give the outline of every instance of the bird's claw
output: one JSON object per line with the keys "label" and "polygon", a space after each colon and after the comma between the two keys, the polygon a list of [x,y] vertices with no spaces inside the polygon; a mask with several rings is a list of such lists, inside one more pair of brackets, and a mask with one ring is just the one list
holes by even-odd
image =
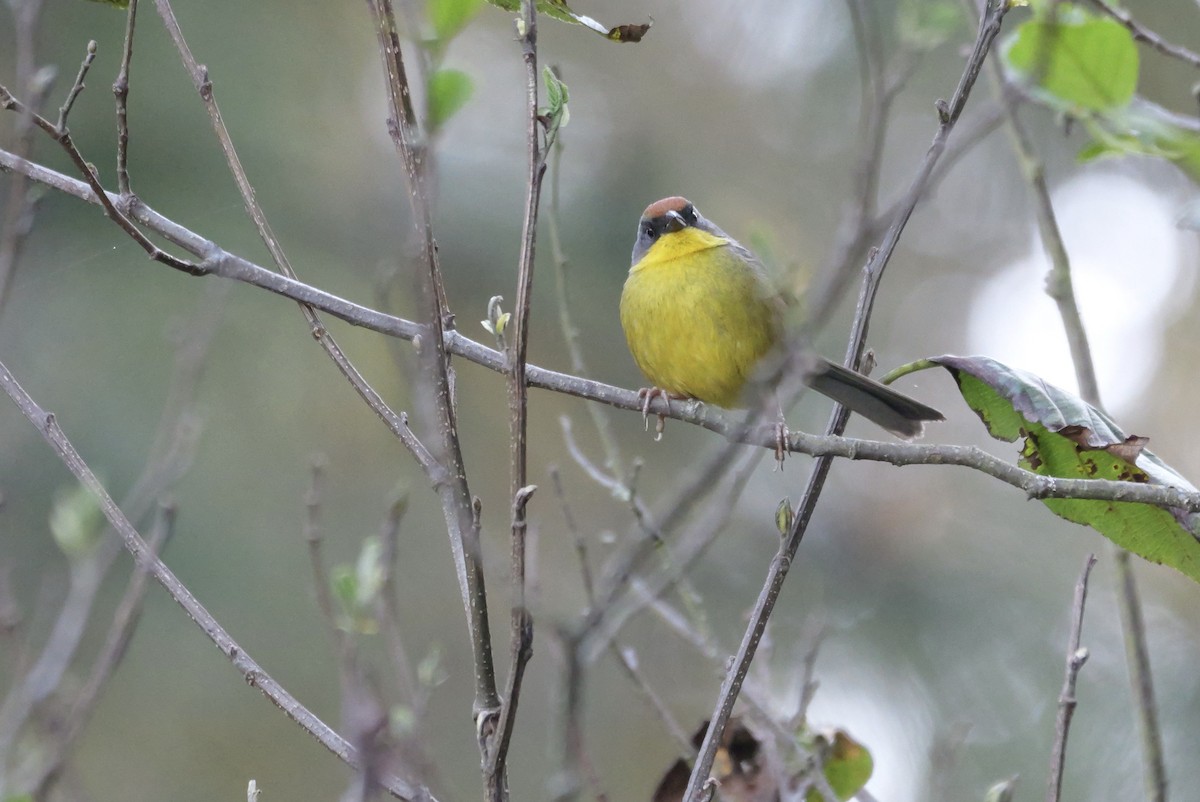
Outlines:
{"label": "bird's claw", "polygon": [[[649,426],[650,405],[655,397],[662,397],[669,414],[670,408],[670,393],[658,387],[639,388],[638,397],[643,401],[642,411],[646,429],[648,432]],[[661,440],[665,427],[666,414],[658,413],[654,440],[657,442]]]}
{"label": "bird's claw", "polygon": [[774,425],[774,447],[776,463],[779,470],[783,469],[785,459],[788,453],[790,446],[790,431],[782,415]]}

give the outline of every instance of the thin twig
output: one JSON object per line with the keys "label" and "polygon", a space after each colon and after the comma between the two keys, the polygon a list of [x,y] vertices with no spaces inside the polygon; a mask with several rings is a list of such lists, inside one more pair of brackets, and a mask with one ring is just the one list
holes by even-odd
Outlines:
{"label": "thin twig", "polygon": [[[27,661],[27,647],[24,636],[22,610],[16,600],[11,577],[11,565],[7,562],[0,562],[0,643],[5,646],[6,663],[4,667],[8,676],[17,677],[25,673],[24,668]],[[3,512],[3,497],[0,495],[0,512]]]}
{"label": "thin twig", "polygon": [[[1015,87],[1008,82],[1000,65],[993,61],[991,76],[996,93],[1005,110],[1007,126],[1020,167],[1033,196],[1040,235],[1052,267],[1046,281],[1046,292],[1056,303],[1070,350],[1081,397],[1091,405],[1103,409],[1089,341],[1074,292],[1070,259],[1058,223],[1045,177],[1045,170],[1031,139],[1020,119],[1015,98]],[[1153,802],[1162,802],[1165,798],[1166,779],[1147,646],[1135,581],[1127,552],[1114,545],[1112,549],[1116,565],[1118,605],[1121,611],[1128,668],[1142,737],[1143,757],[1148,797]]]}
{"label": "thin twig", "polygon": [[129,76],[132,57],[137,8],[137,0],[129,0],[127,11],[127,19],[120,68],[112,88],[115,99],[118,134],[116,159],[118,182],[118,193],[123,196],[131,195],[131,188],[128,170],[128,145],[129,141],[128,110]]}
{"label": "thin twig", "polygon": [[400,634],[400,605],[397,597],[396,566],[399,551],[398,538],[400,527],[407,509],[407,494],[402,492],[397,494],[390,505],[380,533],[381,549],[380,563],[383,573],[378,611],[392,657],[392,664],[398,680],[400,693],[413,706],[415,718],[420,719],[423,714],[424,701]]}
{"label": "thin twig", "polygon": [[566,496],[557,466],[551,466],[549,470],[555,494],[559,501],[563,514],[567,531],[571,534],[580,568],[580,574],[586,600],[589,605],[593,604],[595,600],[594,582],[588,554],[587,541],[577,524]]}
{"label": "thin twig", "polygon": [[[877,441],[793,432],[787,448],[792,453],[887,462],[894,465],[956,465],[976,470],[1022,490],[1029,499],[1074,498],[1143,503],[1200,512],[1200,494],[1172,487],[1095,479],[1059,479],[1027,472],[976,447]],[[136,220],[194,254],[207,256],[202,273],[245,283],[295,301],[303,301],[350,324],[408,341],[422,340],[422,325],[356,304],[302,282],[292,280],[221,249],[218,245],[144,206],[138,211]],[[772,427],[744,429],[730,413],[700,404],[674,402],[669,406],[655,398],[649,412],[704,428],[725,437],[737,437],[736,442],[774,449],[775,437]],[[643,403],[634,391],[528,364],[528,386],[581,398],[641,414]],[[0,149],[0,168],[21,172],[37,182],[90,202],[96,202],[84,183]],[[445,350],[501,374],[508,365],[503,354],[457,332],[445,332]],[[719,450],[713,454],[716,461],[728,461],[728,453]]]}
{"label": "thin twig", "polygon": [[622,648],[615,639],[610,645],[609,650],[626,676],[634,685],[644,700],[650,704],[675,744],[678,756],[689,761],[695,757],[696,750],[692,743],[691,738],[672,713],[661,696],[651,685],[639,667],[636,653],[631,649]]}
{"label": "thin twig", "polygon": [[[1053,208],[1042,162],[1038,157],[1030,137],[1018,115],[1015,98],[1007,91],[1007,81],[1000,62],[992,61],[989,73],[995,92],[1005,111],[1007,127],[1019,165],[1035,201],[1040,235],[1051,266],[1045,285],[1047,293],[1056,304],[1064,327],[1076,374],[1081,396],[1090,403],[1099,405],[1099,393],[1090,346],[1074,292],[1069,257]],[[967,7],[971,6],[970,0],[964,0]]]}
{"label": "thin twig", "polygon": [[401,616],[396,577],[396,567],[399,551],[399,532],[408,507],[407,491],[399,488],[394,495],[380,529],[381,554],[379,561],[383,574],[375,610],[391,657],[391,663],[400,699],[406,700],[412,715],[412,723],[401,736],[401,749],[415,779],[427,784],[436,774],[436,766],[426,747],[427,741],[422,731],[427,711],[429,689],[420,683],[414,673],[401,632]]}
{"label": "thin twig", "polygon": [[9,109],[28,116],[34,124],[57,142],[66,152],[75,166],[83,176],[90,191],[88,199],[94,198],[104,210],[107,216],[121,228],[154,260],[193,275],[202,275],[203,271],[196,265],[161,250],[148,239],[117,206],[121,199],[114,200],[105,192],[94,167],[85,159],[75,144],[66,125],[66,121],[75,99],[82,90],[88,67],[96,55],[96,42],[90,41],[78,77],[60,111],[58,125],[52,123],[18,99],[4,86],[0,85],[0,109]]}
{"label": "thin twig", "polygon": [[[100,698],[101,693],[124,656],[140,619],[147,582],[147,573],[142,567],[135,567],[123,596],[114,614],[108,634],[83,688],[73,702],[68,716],[57,732],[49,755],[40,767],[37,779],[31,784],[34,799],[43,800],[61,773]],[[176,510],[173,506],[163,505],[155,521],[148,544],[150,553],[156,557],[160,555],[173,534]]]}
{"label": "thin twig", "polygon": [[[691,586],[684,572],[672,565],[664,527],[656,521],[656,517],[637,494],[637,479],[643,463],[635,459],[632,474],[626,478],[608,475],[585,455],[575,440],[569,418],[561,418],[567,451],[588,475],[618,498],[624,496],[638,532],[626,540],[626,548],[613,556],[606,566],[604,597],[599,604],[592,598],[575,635],[584,639],[615,606],[630,586],[629,582],[642,563],[652,555],[657,556],[660,571],[675,576],[681,600],[698,619],[702,618],[695,600],[700,596]],[[722,489],[719,475],[723,471],[713,470],[710,482],[697,482],[695,478],[683,485],[704,487],[694,500],[690,498],[668,509],[666,516],[669,520],[680,519],[682,510],[689,509],[704,497]],[[736,503],[736,496],[724,498],[726,513],[707,520],[704,526],[715,536],[727,521]],[[751,471],[763,452],[751,452],[745,471]],[[727,463],[736,468],[737,462]],[[735,482],[735,487],[745,487]]]}
{"label": "thin twig", "polygon": [[[451,385],[449,356],[453,319],[446,304],[441,271],[433,236],[432,215],[426,189],[417,125],[391,0],[366,0],[375,19],[379,50],[387,79],[392,120],[389,130],[406,169],[413,226],[420,242],[423,270],[418,272],[424,297],[425,325],[414,329],[413,336],[422,338],[419,353],[423,378],[430,387],[440,442],[438,460],[445,471],[437,486],[471,637],[474,661],[475,691],[473,707],[480,750],[486,762],[490,737],[501,703],[497,693],[480,538],[479,523],[467,481]],[[499,370],[503,370],[504,358],[497,354]]]}
{"label": "thin twig", "polygon": [[[41,408],[18,383],[5,365],[0,362],[0,386],[59,456],[70,472],[95,495],[108,522],[118,533],[127,550],[141,569],[149,572],[231,662],[249,685],[258,689],[290,718],[346,764],[357,768],[362,762],[352,745],[321,721],[288,692],[253,660],[162,561],[157,558],[68,439],[52,414]],[[428,790],[397,777],[387,777],[382,783],[393,795],[406,800],[433,800]]]}
{"label": "thin twig", "polygon": [[339,625],[331,593],[331,584],[321,556],[322,536],[320,517],[324,485],[324,460],[315,456],[310,463],[310,484],[303,497],[305,512],[302,533],[309,555],[314,591],[319,611],[329,630],[339,658],[345,653],[346,634]]}
{"label": "thin twig", "polygon": [[1068,642],[1064,682],[1059,698],[1054,741],[1047,792],[1047,802],[1058,802],[1060,796],[1067,741],[1071,722],[1076,706],[1075,690],[1078,674],[1088,657],[1088,649],[1080,647],[1080,642],[1088,579],[1097,557],[1093,554],[1089,554],[1076,584],[1072,609],[1072,616]]}
{"label": "thin twig", "polygon": [[[297,280],[297,276],[278,239],[269,223],[237,153],[217,103],[207,68],[197,62],[188,45],[168,0],[155,0],[158,11],[207,110],[214,133],[221,147],[248,214],[280,273],[292,280]],[[303,301],[297,301],[312,335],[360,397],[416,459],[431,480],[437,483],[445,473],[408,425],[406,414],[393,411],[378,392],[369,384],[328,331],[314,307]],[[127,53],[131,46],[133,19],[132,6],[127,39]],[[119,140],[119,157],[123,151]]]}
{"label": "thin twig", "polygon": [[1138,716],[1143,762],[1143,772],[1147,802],[1166,802],[1168,781],[1165,768],[1161,735],[1153,686],[1145,628],[1138,591],[1128,550],[1112,548],[1117,571],[1118,597],[1131,687]]}
{"label": "thin twig", "polygon": [[[713,762],[739,692],[797,549],[805,533],[832,462],[828,457],[816,461],[792,526],[771,565],[733,664],[722,685],[714,713],[684,795],[685,802],[702,802],[709,797],[709,781]],[[1007,0],[991,0],[980,26],[971,55],[949,104],[938,102],[939,125],[932,144],[909,191],[909,200],[864,268],[865,275],[845,362],[850,367],[857,367],[862,356],[874,303],[882,276],[896,245],[955,124],[960,116],[990,47],[999,32],[1001,23],[1008,9]],[[849,414],[837,404],[827,428],[827,434],[840,435]]]}
{"label": "thin twig", "polygon": [[800,681],[800,698],[798,702],[796,712],[789,724],[788,729],[792,731],[799,731],[799,727],[806,725],[808,711],[819,684],[815,679],[815,663],[822,644],[827,633],[827,629],[822,625],[813,636],[811,645],[806,651],[802,661],[803,669]]}
{"label": "thin twig", "polygon": [[551,799],[555,802],[574,802],[578,797],[582,783],[580,779],[583,747],[583,728],[582,721],[583,699],[583,680],[585,673],[577,639],[568,632],[559,630],[557,639],[562,655],[562,667],[558,694],[561,700],[558,705],[561,711],[557,718],[558,726],[558,752],[559,768],[551,783]]}
{"label": "thin twig", "polygon": [[78,97],[84,88],[86,78],[97,53],[97,43],[93,40],[88,43],[85,56],[81,63],[75,80],[67,94],[63,104],[60,108],[57,123],[54,128],[60,135],[67,130],[67,119]]}
{"label": "thin twig", "polygon": [[887,71],[892,77],[885,76],[885,58],[875,6],[862,0],[847,0],[859,61],[860,98],[858,155],[854,172],[855,196],[842,216],[832,250],[817,274],[819,281],[807,294],[803,337],[810,337],[823,327],[852,281],[857,266],[868,245],[884,231],[894,214],[876,214],[883,154],[892,104],[919,64],[919,58],[902,52],[903,61]]}
{"label": "thin twig", "polygon": [[[556,306],[558,310],[560,327],[567,350],[570,369],[574,375],[585,376],[590,373],[584,358],[579,329],[574,325],[570,312],[569,273],[569,261],[564,250],[559,230],[560,204],[561,161],[564,144],[561,134],[556,137],[552,150],[550,206],[546,218],[555,278]],[[602,406],[588,405],[588,411],[605,455],[604,465],[614,476],[622,470],[623,462],[610,417]]]}
{"label": "thin twig", "polygon": [[509,417],[510,495],[512,502],[510,568],[511,613],[510,662],[501,711],[491,746],[486,777],[487,799],[499,802],[508,798],[506,765],[525,669],[532,655],[533,623],[526,600],[527,503],[535,487],[528,485],[527,466],[528,405],[527,347],[534,271],[537,221],[546,162],[540,141],[541,125],[538,106],[537,14],[535,0],[522,0],[520,41],[526,72],[526,142],[528,159],[525,204],[514,314],[506,332],[513,332],[509,341],[507,382]]}
{"label": "thin twig", "polygon": [[679,538],[679,543],[661,560],[662,568],[647,577],[645,590],[634,597],[628,592],[635,586],[629,577],[625,580],[623,593],[613,595],[606,604],[603,595],[597,605],[598,615],[585,617],[581,631],[586,636],[587,658],[592,659],[612,641],[627,622],[644,609],[653,600],[659,598],[674,587],[707,550],[727,525],[738,499],[766,451],[743,450],[738,456],[730,461],[728,479]]}
{"label": "thin twig", "polygon": [[1129,12],[1114,6],[1103,0],[1091,0],[1092,4],[1127,28],[1135,40],[1145,43],[1167,56],[1180,60],[1194,67],[1200,68],[1200,56],[1184,47],[1169,42],[1153,31],[1143,26],[1133,19]]}
{"label": "thin twig", "polygon": [[[672,607],[662,598],[652,598],[645,583],[636,580],[632,583],[634,590],[645,604],[667,628],[692,647],[711,664],[719,677],[723,676],[727,667],[727,656],[713,636],[705,634],[685,615]],[[803,720],[793,718],[794,723],[781,723],[777,703],[764,688],[763,683],[748,683],[743,689],[741,700],[745,703],[744,712],[783,744],[796,753],[800,760],[808,760],[811,755],[797,740],[797,734],[802,732]],[[689,762],[696,752],[692,748],[688,756]]]}
{"label": "thin twig", "polygon": [[[122,501],[122,506],[132,520],[141,520],[153,506],[183,475],[191,462],[195,449],[199,426],[194,410],[194,396],[212,339],[219,325],[225,290],[219,285],[214,285],[193,319],[179,334],[172,374],[152,445],[140,474]],[[103,581],[121,552],[121,542],[115,531],[110,528],[102,534],[96,547],[86,559],[72,565],[67,596],[33,665],[11,689],[0,706],[0,767],[7,763],[10,748],[35,706],[50,696],[59,686],[80,644]],[[3,786],[8,775],[0,769],[0,798],[4,797]]]}
{"label": "thin twig", "polygon": [[[561,713],[559,717],[560,767],[552,786],[552,802],[574,802],[578,797],[581,786],[580,767],[583,760],[583,728],[582,724],[585,668],[581,648],[581,638],[566,627],[558,627],[555,641],[559,646],[563,661],[559,693]],[[574,543],[588,610],[595,605],[595,594],[585,537],[579,528],[569,505],[557,466],[550,466],[550,473],[555,493],[563,513],[565,526]]]}
{"label": "thin twig", "polygon": [[[29,99],[29,107],[32,112],[40,112],[53,83],[56,71],[49,67],[38,69],[36,63],[37,34],[42,0],[27,0],[12,6],[14,42],[15,87]],[[15,270],[26,241],[33,227],[36,206],[41,193],[33,191],[27,176],[16,174],[10,183],[0,227],[0,312],[4,309]],[[13,152],[25,159],[31,154],[35,131],[31,113],[19,116],[13,131]]]}

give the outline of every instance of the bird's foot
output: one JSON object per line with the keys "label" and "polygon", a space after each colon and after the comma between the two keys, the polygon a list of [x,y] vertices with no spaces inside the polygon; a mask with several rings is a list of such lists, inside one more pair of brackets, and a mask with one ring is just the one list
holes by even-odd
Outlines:
{"label": "bird's foot", "polygon": [[[655,397],[661,397],[665,403],[668,414],[670,410],[670,401],[672,397],[680,398],[659,387],[648,387],[639,389],[638,396],[643,402],[642,407],[643,416],[647,432],[649,428],[650,405]],[[661,440],[665,427],[666,415],[658,412],[656,423],[654,440],[657,442]]]}
{"label": "bird's foot", "polygon": [[776,464],[777,468],[782,471],[785,459],[789,451],[790,443],[790,431],[781,412],[780,416],[774,425],[774,436],[775,440],[774,444]]}

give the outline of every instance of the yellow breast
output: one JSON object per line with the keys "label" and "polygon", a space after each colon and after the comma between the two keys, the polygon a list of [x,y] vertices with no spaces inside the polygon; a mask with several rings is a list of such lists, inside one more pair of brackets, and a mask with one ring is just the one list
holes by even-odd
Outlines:
{"label": "yellow breast", "polygon": [[633,359],[652,384],[676,395],[696,398],[725,407],[735,406],[746,382],[757,364],[778,339],[779,321],[770,286],[759,264],[751,263],[730,240],[691,227],[663,235],[631,270],[622,293],[620,308],[622,324]]}

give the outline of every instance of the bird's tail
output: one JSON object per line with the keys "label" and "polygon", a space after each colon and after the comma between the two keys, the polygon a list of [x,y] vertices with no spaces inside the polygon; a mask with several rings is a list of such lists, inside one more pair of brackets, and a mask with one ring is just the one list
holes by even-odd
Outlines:
{"label": "bird's tail", "polygon": [[942,413],[864,375],[822,358],[816,358],[806,377],[806,382],[811,388],[836,401],[880,426],[904,438],[915,438],[922,434],[924,421],[944,420]]}

